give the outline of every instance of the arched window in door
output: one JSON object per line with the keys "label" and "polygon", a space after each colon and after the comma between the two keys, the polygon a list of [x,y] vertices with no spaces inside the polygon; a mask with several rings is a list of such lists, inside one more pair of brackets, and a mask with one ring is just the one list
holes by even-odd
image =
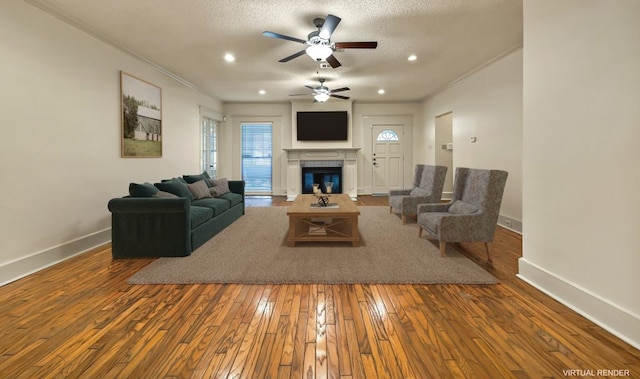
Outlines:
{"label": "arched window in door", "polygon": [[385,129],[379,133],[376,139],[377,142],[395,142],[399,140],[398,135],[393,130]]}

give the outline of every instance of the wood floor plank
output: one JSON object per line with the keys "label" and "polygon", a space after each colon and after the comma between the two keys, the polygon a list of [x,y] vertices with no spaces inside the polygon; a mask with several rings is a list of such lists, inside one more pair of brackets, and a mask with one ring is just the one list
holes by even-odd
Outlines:
{"label": "wood floor plank", "polygon": [[[488,266],[483,244],[466,243],[451,245],[499,279],[500,284],[483,286],[463,285],[302,284],[270,285],[210,284],[180,285],[129,285],[127,279],[154,259],[112,260],[109,244],[0,287],[0,378],[108,378],[125,377],[148,378],[263,378],[436,378],[440,377],[483,378],[511,377],[516,378],[565,377],[564,369],[629,369],[629,377],[640,377],[640,351],[516,277],[522,246],[522,236],[499,227],[492,248],[494,263]],[[359,196],[357,206],[386,205],[386,197]],[[263,206],[287,206],[284,196],[259,199]]]}
{"label": "wood floor plank", "polygon": [[349,343],[346,331],[346,313],[344,306],[343,294],[345,293],[344,289],[344,285],[333,285],[333,291],[335,300],[335,322],[336,344],[335,348],[336,352],[336,359],[338,359],[339,369],[341,376],[351,376],[351,359],[349,351]]}
{"label": "wood floor plank", "polygon": [[304,378],[311,378],[326,379],[326,375],[322,376],[317,375],[316,370],[316,344],[313,342],[306,342],[304,349],[304,360],[302,370],[302,374]]}
{"label": "wood floor plank", "polygon": [[319,292],[317,298],[317,303],[315,335],[316,360],[315,369],[316,377],[321,378],[327,378],[328,375],[327,331],[327,325],[326,321],[327,317],[327,309],[325,292]]}
{"label": "wood floor plank", "polygon": [[359,349],[359,343],[357,333],[357,329],[354,320],[346,320],[345,323],[346,336],[348,341],[351,366],[351,376],[355,379],[365,379],[367,378],[365,374],[363,361],[362,360],[362,355]]}
{"label": "wood floor plank", "polygon": [[[304,374],[305,348],[306,346],[306,333],[307,329],[306,327],[308,315],[306,311],[298,313],[298,317],[296,321],[295,333],[291,363],[291,369],[292,377],[297,378],[302,378]],[[301,305],[305,299],[301,296]]]}
{"label": "wood floor plank", "polygon": [[[301,298],[301,285],[296,285],[288,287],[293,291],[285,297],[285,306],[287,310],[283,312],[282,317],[286,319],[286,327],[287,333],[283,336],[282,343],[282,352],[278,363],[282,366],[292,366],[293,360],[293,352],[295,348],[295,339],[298,332],[298,321]],[[287,372],[291,372],[290,368]]]}

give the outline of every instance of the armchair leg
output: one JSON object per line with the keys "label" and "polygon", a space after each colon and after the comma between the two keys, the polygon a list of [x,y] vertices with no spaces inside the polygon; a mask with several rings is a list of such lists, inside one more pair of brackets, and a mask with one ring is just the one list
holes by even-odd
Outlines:
{"label": "armchair leg", "polygon": [[419,238],[422,238],[422,234],[423,230],[422,227],[419,226]]}
{"label": "armchair leg", "polygon": [[389,212],[391,215],[393,207],[391,206],[389,206]]}
{"label": "armchair leg", "polygon": [[485,247],[487,254],[487,259],[489,263],[492,263],[492,259],[489,247],[488,242],[485,242]]}
{"label": "armchair leg", "polygon": [[444,257],[445,255],[446,246],[446,242],[442,241],[441,240],[439,244],[441,255],[442,256]]}
{"label": "armchair leg", "polygon": [[402,214],[402,224],[405,225],[406,223],[406,216],[403,212]]}

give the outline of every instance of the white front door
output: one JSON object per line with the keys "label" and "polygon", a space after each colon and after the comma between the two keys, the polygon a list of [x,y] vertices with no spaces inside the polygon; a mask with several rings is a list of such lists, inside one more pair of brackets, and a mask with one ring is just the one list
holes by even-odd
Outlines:
{"label": "white front door", "polygon": [[372,194],[388,194],[390,190],[403,188],[403,125],[389,125],[377,124],[372,126],[372,155],[371,159],[372,165]]}

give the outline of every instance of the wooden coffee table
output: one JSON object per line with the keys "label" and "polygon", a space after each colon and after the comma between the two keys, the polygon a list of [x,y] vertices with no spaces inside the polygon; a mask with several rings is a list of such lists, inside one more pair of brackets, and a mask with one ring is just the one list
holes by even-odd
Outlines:
{"label": "wooden coffee table", "polygon": [[289,227],[287,239],[288,246],[294,247],[296,242],[317,241],[348,241],[355,247],[359,246],[358,217],[360,213],[356,205],[347,194],[330,194],[329,199],[330,207],[314,206],[318,204],[316,195],[308,194],[302,194],[297,196],[287,212],[289,219]]}

